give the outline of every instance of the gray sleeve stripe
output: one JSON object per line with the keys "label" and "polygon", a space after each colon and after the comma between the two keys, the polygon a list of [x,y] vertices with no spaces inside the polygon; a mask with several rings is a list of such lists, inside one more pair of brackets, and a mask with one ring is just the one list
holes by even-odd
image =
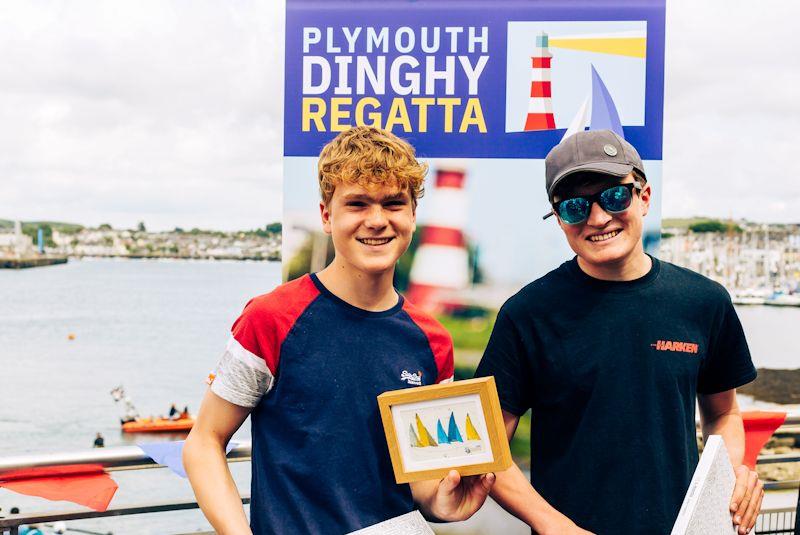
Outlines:
{"label": "gray sleeve stripe", "polygon": [[263,360],[254,355],[241,346],[232,336],[225,351],[219,362],[211,388],[212,392],[234,404],[245,407],[255,407],[263,396],[271,389],[274,382],[274,377]]}
{"label": "gray sleeve stripe", "polygon": [[226,349],[226,353],[230,353],[234,357],[250,367],[265,373],[270,373],[270,372],[264,359],[257,356],[246,349],[232,336],[229,339]]}
{"label": "gray sleeve stripe", "polygon": [[250,396],[246,396],[232,390],[225,385],[223,381],[220,381],[218,377],[217,379],[215,379],[210,388],[213,393],[233,404],[242,407],[253,408],[258,404],[259,398]]}

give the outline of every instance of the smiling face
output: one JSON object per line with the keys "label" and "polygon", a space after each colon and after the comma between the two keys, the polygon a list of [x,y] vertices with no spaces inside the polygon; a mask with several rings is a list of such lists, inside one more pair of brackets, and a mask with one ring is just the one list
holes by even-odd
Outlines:
{"label": "smiling face", "polygon": [[414,206],[409,192],[395,187],[376,185],[369,188],[358,184],[340,184],[334,191],[329,203],[320,203],[323,230],[331,235],[336,253],[334,262],[356,271],[373,276],[392,272],[399,257],[407,250],[416,227]]}
{"label": "smiling face", "polygon": [[[623,212],[617,213],[605,212],[597,203],[593,203],[587,220],[579,224],[571,225],[558,218],[558,223],[565,235],[570,246],[582,262],[600,270],[616,269],[623,270],[628,265],[640,261],[644,254],[642,239],[644,216],[648,213],[651,190],[649,184],[644,184],[642,190],[634,194],[629,208]],[[630,174],[620,180],[609,177],[609,181],[599,181],[565,189],[555,200],[559,200],[576,196],[594,194],[616,184],[633,183],[635,178]]]}

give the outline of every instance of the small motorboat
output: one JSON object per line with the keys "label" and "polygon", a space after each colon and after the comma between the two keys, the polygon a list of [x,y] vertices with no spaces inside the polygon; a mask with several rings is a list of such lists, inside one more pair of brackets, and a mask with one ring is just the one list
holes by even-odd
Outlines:
{"label": "small motorboat", "polygon": [[191,416],[176,419],[162,418],[136,418],[135,420],[122,422],[121,426],[123,432],[130,433],[174,432],[187,431],[191,430],[195,421]]}
{"label": "small motorboat", "polygon": [[188,407],[182,412],[177,412],[173,404],[172,410],[175,411],[173,417],[152,417],[146,418],[140,416],[130,397],[126,395],[124,388],[121,384],[110,392],[116,403],[122,403],[125,407],[125,416],[120,420],[123,433],[183,432],[187,432],[191,430],[195,422],[194,418],[188,413]]}

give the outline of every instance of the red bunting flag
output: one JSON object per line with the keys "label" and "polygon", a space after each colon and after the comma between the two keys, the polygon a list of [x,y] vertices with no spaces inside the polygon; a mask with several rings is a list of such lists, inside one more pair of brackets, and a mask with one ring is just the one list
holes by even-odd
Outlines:
{"label": "red bunting flag", "polygon": [[786,416],[785,412],[746,411],[742,412],[745,434],[745,451],[743,463],[754,470],[760,451],[775,431],[784,423]]}
{"label": "red bunting flag", "polygon": [[10,471],[0,474],[0,487],[22,494],[39,497],[55,501],[69,501],[99,511],[106,510],[118,487],[116,483],[105,471],[101,465],[66,465],[64,466],[42,467]]}

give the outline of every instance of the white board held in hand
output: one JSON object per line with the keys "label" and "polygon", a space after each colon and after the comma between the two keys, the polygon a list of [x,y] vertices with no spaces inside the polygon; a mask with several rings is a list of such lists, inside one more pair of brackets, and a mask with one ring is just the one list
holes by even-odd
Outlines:
{"label": "white board held in hand", "polygon": [[418,510],[409,513],[399,516],[363,529],[353,532],[347,535],[435,535]]}
{"label": "white board held in hand", "polygon": [[718,435],[710,435],[706,443],[702,455],[695,471],[672,530],[671,535],[736,535],[736,529],[733,524],[729,507],[735,484],[735,475],[722,437]]}

